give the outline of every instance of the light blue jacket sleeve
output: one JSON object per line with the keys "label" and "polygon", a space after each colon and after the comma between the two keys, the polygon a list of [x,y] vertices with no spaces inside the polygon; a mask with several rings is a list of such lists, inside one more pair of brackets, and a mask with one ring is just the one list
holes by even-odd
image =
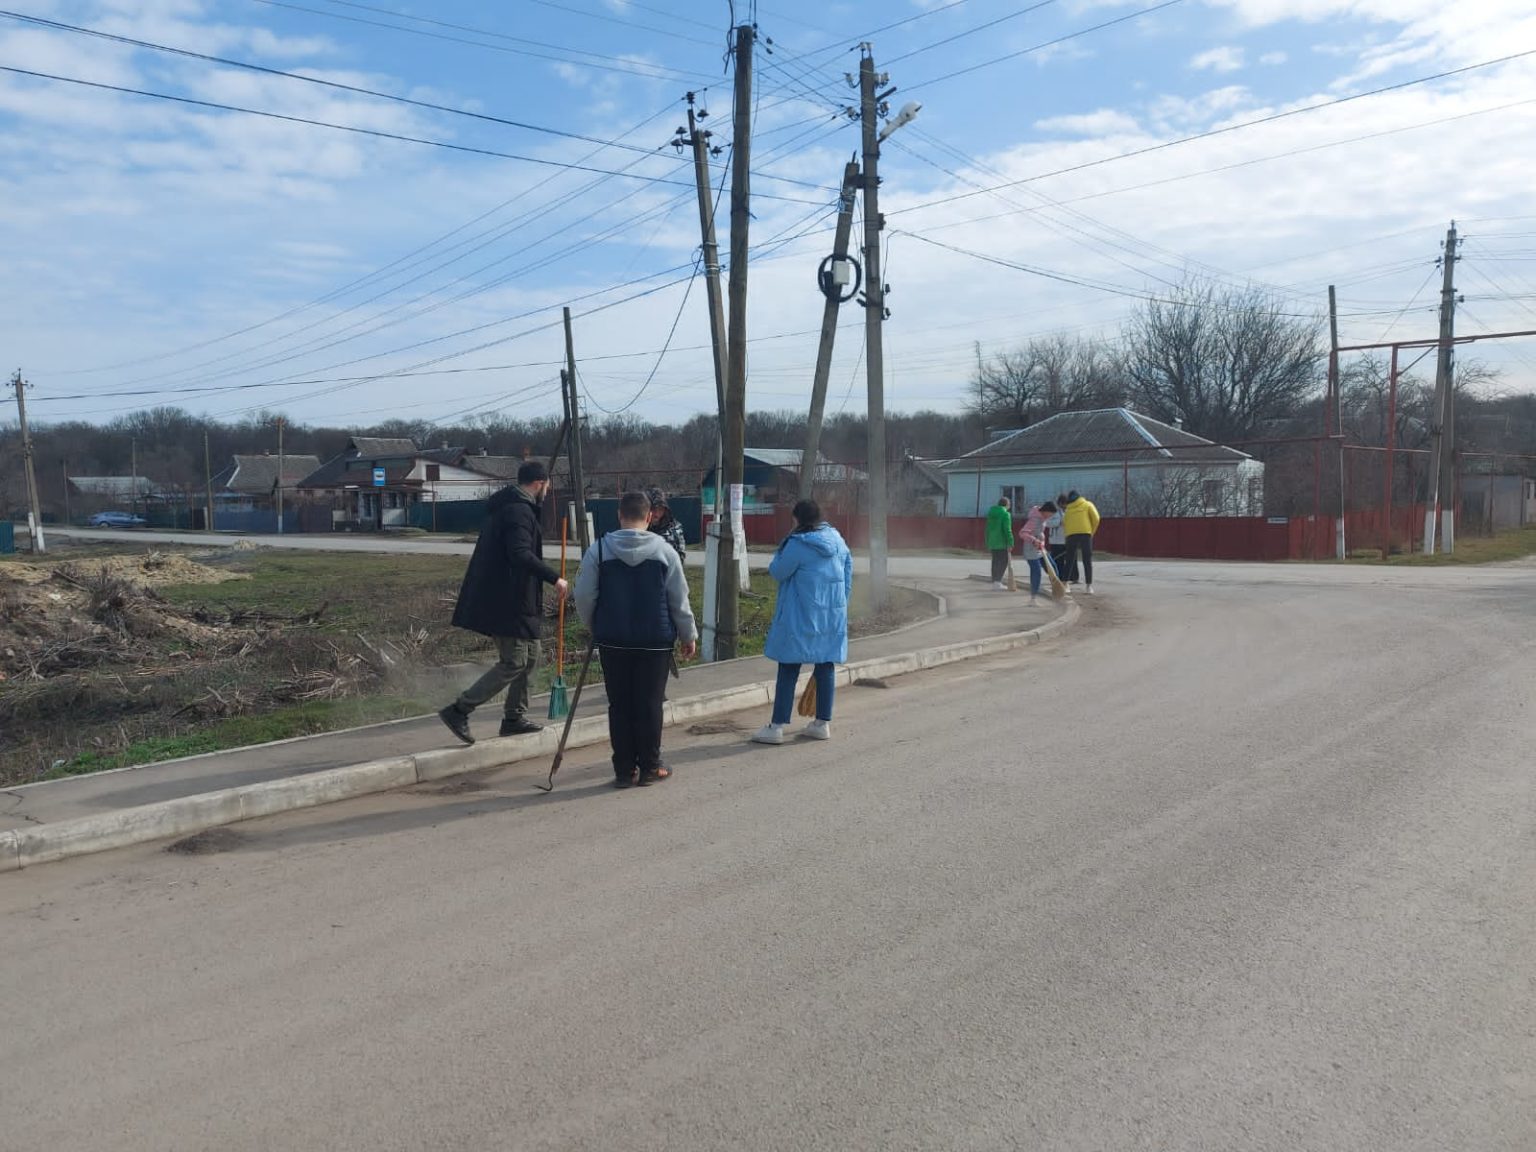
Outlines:
{"label": "light blue jacket sleeve", "polygon": [[595,614],[598,590],[598,565],[597,554],[598,544],[594,543],[582,558],[574,587],[574,597],[577,613],[583,624],[590,629]]}
{"label": "light blue jacket sleeve", "polygon": [[792,546],[794,542],[791,536],[775,554],[769,565],[769,573],[772,579],[781,584],[790,578],[801,565],[800,549]]}

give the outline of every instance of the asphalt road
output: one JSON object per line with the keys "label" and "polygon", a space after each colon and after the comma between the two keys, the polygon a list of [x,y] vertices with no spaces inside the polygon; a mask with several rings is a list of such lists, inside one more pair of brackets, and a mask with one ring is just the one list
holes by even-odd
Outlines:
{"label": "asphalt road", "polygon": [[769,1149],[1528,1150],[1536,1146],[1536,605],[1534,568],[1410,571],[1130,564],[1107,572],[1078,629],[1025,655],[843,692],[831,743],[759,748],[730,733],[674,739],[675,781],[638,792],[612,793],[595,751],[570,761],[552,797],[532,794],[526,769],[243,825],[228,852],[190,858],[145,847],[0,877],[0,1149]]}

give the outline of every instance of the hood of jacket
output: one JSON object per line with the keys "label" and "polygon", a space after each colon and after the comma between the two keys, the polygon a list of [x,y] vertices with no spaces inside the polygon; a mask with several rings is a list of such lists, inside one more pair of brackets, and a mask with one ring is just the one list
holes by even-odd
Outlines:
{"label": "hood of jacket", "polygon": [[539,505],[532,495],[519,485],[513,483],[492,494],[487,503],[488,510],[494,513],[513,503],[525,503],[537,510]]}
{"label": "hood of jacket", "polygon": [[830,524],[822,523],[812,530],[805,532],[794,532],[786,540],[786,546],[791,542],[797,542],[815,551],[826,558],[836,555],[842,545],[841,537]]}
{"label": "hood of jacket", "polygon": [[657,560],[665,563],[668,556],[675,554],[668,543],[660,536],[646,529],[622,529],[607,532],[601,539],[603,560],[617,559],[633,567],[649,560]]}

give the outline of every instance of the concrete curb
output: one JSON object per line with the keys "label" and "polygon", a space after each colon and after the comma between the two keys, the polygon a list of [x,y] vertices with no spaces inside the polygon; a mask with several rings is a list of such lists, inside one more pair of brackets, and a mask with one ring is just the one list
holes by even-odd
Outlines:
{"label": "concrete curb", "polygon": [[[530,736],[490,739],[465,748],[450,748],[347,766],[0,833],[0,872],[157,840],[171,839],[250,819],[396,789],[554,754],[560,730],[553,726]],[[897,676],[966,660],[1000,654],[1038,643],[1076,624],[1082,609],[1069,601],[1064,615],[1036,629],[858,661],[838,668],[838,682],[845,685],[869,679]],[[771,705],[774,683],[767,681],[707,693],[664,704],[664,724],[671,725]],[[567,748],[595,745],[607,739],[607,719],[599,715],[574,720]]]}

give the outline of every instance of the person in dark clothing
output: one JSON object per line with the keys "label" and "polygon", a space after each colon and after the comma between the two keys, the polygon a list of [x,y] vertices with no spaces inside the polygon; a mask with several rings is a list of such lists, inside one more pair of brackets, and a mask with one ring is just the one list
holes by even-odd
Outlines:
{"label": "person in dark clothing", "polygon": [[645,492],[650,503],[649,530],[663,538],[677,553],[680,559],[686,559],[686,538],[683,527],[673,514],[668,506],[665,494],[660,488],[652,487]]}
{"label": "person in dark clothing", "polygon": [[659,534],[648,530],[651,505],[645,493],[629,492],[620,497],[619,530],[599,538],[583,556],[575,587],[577,612],[597,643],[609,705],[608,720],[616,787],[645,786],[671,777],[661,758],[662,704],[674,644],[685,659],[695,653],[697,634],[680,557]]}
{"label": "person in dark clothing", "polygon": [[530,681],[540,659],[543,622],[543,587],[551,584],[563,599],[568,592],[567,582],[543,558],[543,536],[539,505],[550,486],[546,467],[537,461],[526,461],[518,470],[516,483],[491,496],[487,517],[466,572],[452,619],[454,626],[491,637],[497,644],[498,662],[438,715],[441,720],[465,744],[475,743],[468,721],[469,714],[505,688],[507,695],[499,735],[503,737],[540,731],[542,727],[528,717]]}

